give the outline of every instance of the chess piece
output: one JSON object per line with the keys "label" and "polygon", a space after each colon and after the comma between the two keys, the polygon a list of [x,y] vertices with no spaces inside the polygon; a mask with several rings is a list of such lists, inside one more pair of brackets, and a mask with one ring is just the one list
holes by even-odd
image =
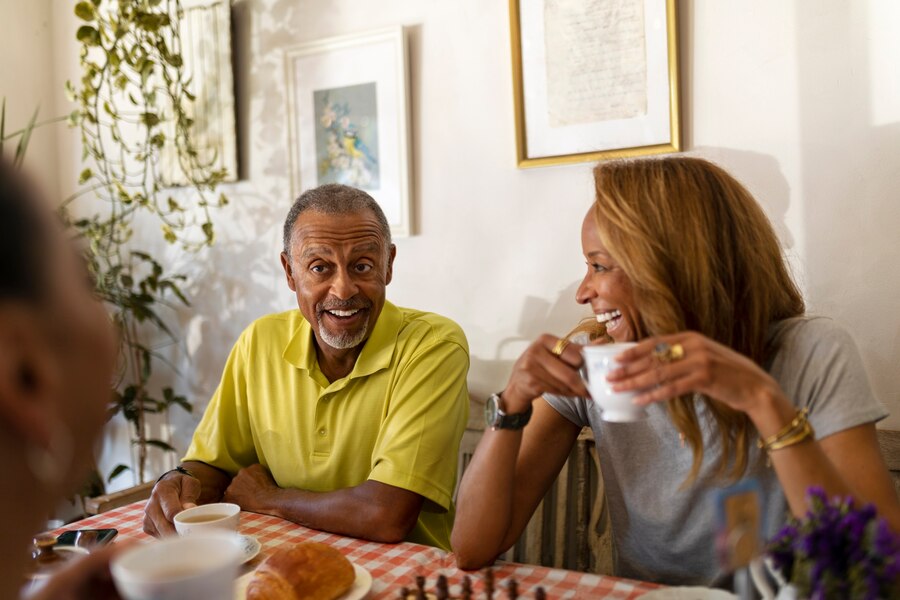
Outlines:
{"label": "chess piece", "polygon": [[462,600],[471,600],[472,591],[471,584],[471,580],[469,576],[465,575],[462,581]]}
{"label": "chess piece", "polygon": [[415,600],[426,600],[425,589],[425,577],[421,575],[417,575],[415,579],[416,585]]}
{"label": "chess piece", "polygon": [[399,596],[402,600],[406,600],[409,596],[409,592],[408,588],[404,586],[400,589],[400,593]]}
{"label": "chess piece", "polygon": [[543,587],[540,586],[536,588],[535,593],[535,600],[545,600],[546,596],[545,591]]}
{"label": "chess piece", "polygon": [[436,594],[437,600],[449,600],[448,586],[447,577],[442,574],[438,576],[436,587]]}
{"label": "chess piece", "polygon": [[517,581],[511,578],[507,583],[507,595],[510,600],[516,600],[518,597],[518,590]]}
{"label": "chess piece", "polygon": [[494,576],[493,571],[489,566],[486,570],[484,578],[485,580],[485,592],[487,600],[492,600],[494,591]]}

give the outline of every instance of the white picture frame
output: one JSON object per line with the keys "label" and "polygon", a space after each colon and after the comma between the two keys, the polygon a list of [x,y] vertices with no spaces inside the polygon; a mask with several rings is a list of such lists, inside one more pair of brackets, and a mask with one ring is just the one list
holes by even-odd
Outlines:
{"label": "white picture frame", "polygon": [[291,191],[294,199],[304,191],[325,183],[342,183],[363,189],[377,201],[386,215],[394,238],[412,235],[408,84],[407,35],[402,25],[362,33],[317,40],[285,49],[285,63]]}
{"label": "white picture frame", "polygon": [[677,24],[675,0],[509,0],[516,135],[517,165],[521,168],[555,165],[680,151],[681,145]]}

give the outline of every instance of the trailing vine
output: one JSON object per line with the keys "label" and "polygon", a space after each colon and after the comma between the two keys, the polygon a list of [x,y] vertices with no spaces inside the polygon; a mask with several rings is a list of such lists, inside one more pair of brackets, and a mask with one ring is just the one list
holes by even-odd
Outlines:
{"label": "trailing vine", "polygon": [[[168,441],[147,435],[147,415],[165,413],[174,405],[190,412],[192,404],[169,385],[156,393],[148,385],[155,365],[162,357],[146,338],[146,325],[177,339],[160,310],[190,304],[182,289],[186,276],[170,272],[157,257],[135,247],[135,224],[155,221],[163,241],[192,253],[212,244],[215,238],[210,209],[227,205],[227,198],[215,190],[228,174],[215,166],[215,157],[202,157],[192,140],[192,95],[182,56],[179,26],[183,11],[180,0],[94,0],[76,2],[74,12],[82,22],[75,34],[80,46],[81,81],[66,83],[67,96],[77,104],[67,120],[80,132],[85,167],[79,175],[79,190],[62,205],[62,216],[75,233],[86,242],[88,262],[99,296],[110,305],[122,340],[120,377],[110,412],[123,415],[131,427],[137,482],[144,482],[149,447],[174,452]],[[131,467],[122,463],[111,472],[109,480]],[[189,190],[173,191],[170,185],[184,182]]]}

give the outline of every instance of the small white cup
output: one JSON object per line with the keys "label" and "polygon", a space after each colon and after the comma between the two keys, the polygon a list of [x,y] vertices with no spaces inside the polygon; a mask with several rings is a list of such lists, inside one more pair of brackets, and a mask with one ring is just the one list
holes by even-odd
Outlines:
{"label": "small white cup", "polygon": [[174,526],[179,535],[184,536],[194,535],[199,532],[207,532],[213,530],[220,530],[237,531],[240,515],[240,506],[232,503],[212,503],[198,506],[181,511],[174,518]]}
{"label": "small white cup", "polygon": [[125,600],[194,600],[198,598],[233,598],[234,579],[243,556],[240,538],[237,534],[221,530],[216,530],[185,537],[171,537],[135,546],[124,551],[113,559],[110,570],[117,590]]}
{"label": "small white cup", "polygon": [[637,343],[629,342],[584,346],[582,350],[587,387],[595,404],[601,409],[601,418],[606,421],[615,422],[631,422],[640,420],[646,417],[647,413],[643,407],[633,404],[633,400],[641,391],[615,392],[612,388],[612,384],[607,381],[606,376],[620,364],[614,358]]}

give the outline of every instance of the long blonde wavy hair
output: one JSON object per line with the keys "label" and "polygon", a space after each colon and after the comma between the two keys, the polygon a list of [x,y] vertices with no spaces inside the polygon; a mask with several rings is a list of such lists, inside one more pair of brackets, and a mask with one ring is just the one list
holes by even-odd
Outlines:
{"label": "long blonde wavy hair", "polygon": [[[745,355],[763,367],[767,358],[767,340],[772,323],[804,314],[804,301],[788,270],[776,234],[760,206],[741,184],[715,164],[695,157],[670,157],[659,159],[627,160],[600,163],[594,170],[596,200],[593,209],[602,242],[630,279],[640,320],[639,331],[643,336],[658,336],[692,329]],[[748,417],[714,400],[702,398],[718,426],[723,452],[716,476],[737,479],[747,470],[749,446],[755,431]],[[693,464],[687,482],[695,480],[703,459],[704,447],[692,394],[668,401],[669,416],[693,451]]]}

